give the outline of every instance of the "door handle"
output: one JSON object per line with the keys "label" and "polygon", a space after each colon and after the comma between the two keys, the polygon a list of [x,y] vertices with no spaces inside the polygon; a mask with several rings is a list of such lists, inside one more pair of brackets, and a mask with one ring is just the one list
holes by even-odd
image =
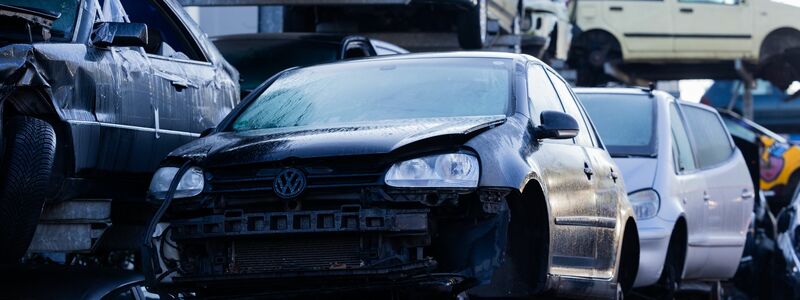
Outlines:
{"label": "door handle", "polygon": [[611,168],[610,176],[614,183],[616,183],[618,178],[620,177],[614,172],[613,168]]}
{"label": "door handle", "polygon": [[680,12],[682,13],[686,13],[688,14],[693,13],[693,8],[680,8]]}
{"label": "door handle", "polygon": [[154,130],[155,138],[158,139],[160,138],[159,132],[160,128],[160,119],[159,114],[158,107],[152,104],[154,116]]}
{"label": "door handle", "polygon": [[750,199],[755,197],[754,193],[746,189],[742,191],[741,197],[744,199]]}
{"label": "door handle", "polygon": [[584,172],[588,179],[591,180],[592,175],[594,175],[593,169],[589,166],[587,162],[585,162],[584,165]]}
{"label": "door handle", "polygon": [[623,7],[619,6],[612,6],[608,8],[610,9],[608,10],[613,11],[623,11]]}
{"label": "door handle", "polygon": [[711,196],[706,192],[704,192],[703,199],[705,201],[709,201],[711,198]]}
{"label": "door handle", "polygon": [[182,90],[187,88],[190,86],[189,82],[180,80],[173,80],[172,79],[171,84],[177,91],[182,91]]}

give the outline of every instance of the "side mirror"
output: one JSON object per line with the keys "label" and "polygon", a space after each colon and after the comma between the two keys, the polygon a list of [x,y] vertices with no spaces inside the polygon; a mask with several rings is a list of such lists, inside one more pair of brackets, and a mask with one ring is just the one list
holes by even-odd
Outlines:
{"label": "side mirror", "polygon": [[212,127],[204,130],[200,133],[200,137],[205,137],[209,135],[215,131],[216,129],[216,127]]}
{"label": "side mirror", "polygon": [[147,25],[142,23],[105,22],[104,22],[94,24],[94,30],[92,34],[92,42],[95,46],[102,47],[116,46],[127,47],[145,47],[148,43]]}
{"label": "side mirror", "polygon": [[574,138],[579,133],[579,127],[577,121],[570,115],[562,112],[554,111],[544,111],[540,114],[541,125],[536,128],[536,139],[567,139]]}

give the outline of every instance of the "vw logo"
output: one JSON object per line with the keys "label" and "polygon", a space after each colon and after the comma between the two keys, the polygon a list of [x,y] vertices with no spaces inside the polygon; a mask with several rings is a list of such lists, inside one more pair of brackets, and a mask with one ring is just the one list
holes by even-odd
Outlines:
{"label": "vw logo", "polygon": [[275,179],[273,183],[273,189],[277,196],[284,199],[290,199],[298,196],[306,189],[306,178],[303,172],[294,168],[289,168],[280,172]]}

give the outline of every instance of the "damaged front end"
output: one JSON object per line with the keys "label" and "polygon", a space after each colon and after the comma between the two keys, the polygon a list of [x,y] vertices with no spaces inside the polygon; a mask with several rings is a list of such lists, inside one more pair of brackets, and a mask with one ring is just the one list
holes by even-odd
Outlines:
{"label": "damaged front end", "polygon": [[[368,158],[330,163],[294,162],[290,167],[274,164],[206,169],[204,173],[206,183],[203,193],[198,196],[174,200],[165,211],[165,216],[154,229],[153,240],[145,247],[152,259],[144,268],[153,268],[149,274],[150,286],[165,292],[194,292],[200,295],[238,295],[282,296],[369,290],[397,290],[403,287],[415,287],[412,293],[456,295],[476,285],[489,283],[504,260],[510,215],[506,199],[512,191],[508,189],[484,188],[397,188],[384,185],[384,164]],[[295,197],[281,197],[280,189],[293,182],[304,191]],[[298,172],[303,180],[283,182],[287,172]]]}

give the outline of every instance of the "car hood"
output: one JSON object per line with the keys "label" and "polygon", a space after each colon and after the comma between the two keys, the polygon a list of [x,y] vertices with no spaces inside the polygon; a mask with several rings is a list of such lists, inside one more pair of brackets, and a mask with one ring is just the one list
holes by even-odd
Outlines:
{"label": "car hood", "polygon": [[481,117],[430,118],[343,124],[339,126],[313,127],[308,126],[255,130],[239,132],[220,132],[198,140],[178,148],[170,154],[170,158],[190,159],[206,166],[221,166],[283,160],[287,159],[361,155],[390,153],[399,149],[435,139],[444,146],[462,143],[476,134],[504,122],[506,116],[487,116]]}
{"label": "car hood", "polygon": [[614,158],[615,163],[618,165],[624,179],[626,188],[628,193],[645,188],[652,188],[655,180],[657,169],[657,158],[650,158],[632,157],[630,158]]}

